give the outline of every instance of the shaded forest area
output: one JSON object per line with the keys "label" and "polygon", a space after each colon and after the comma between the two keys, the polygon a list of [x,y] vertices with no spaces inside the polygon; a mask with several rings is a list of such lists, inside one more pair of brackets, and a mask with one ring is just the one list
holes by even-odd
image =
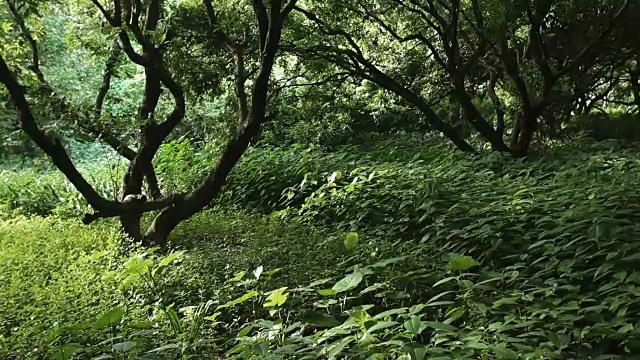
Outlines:
{"label": "shaded forest area", "polygon": [[640,193],[640,2],[636,0],[206,0],[78,0],[74,1],[4,0],[0,7],[0,274],[0,359],[640,359]]}

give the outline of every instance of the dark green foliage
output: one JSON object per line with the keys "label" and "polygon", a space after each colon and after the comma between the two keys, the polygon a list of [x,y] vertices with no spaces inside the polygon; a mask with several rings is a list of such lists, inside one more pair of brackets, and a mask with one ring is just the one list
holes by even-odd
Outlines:
{"label": "dark green foliage", "polygon": [[632,114],[612,113],[592,113],[587,115],[578,117],[568,126],[571,131],[583,131],[598,140],[609,139],[616,139],[636,142],[640,141],[640,116]]}
{"label": "dark green foliage", "polygon": [[[619,143],[576,140],[524,161],[496,154],[473,160],[427,138],[401,138],[325,152],[319,148],[254,148],[236,170],[217,208],[203,213],[182,224],[172,235],[171,243],[186,252],[168,256],[135,254],[126,262],[116,247],[121,237],[103,227],[78,227],[75,220],[16,219],[3,222],[0,234],[3,273],[13,274],[2,292],[9,303],[1,345],[4,357],[22,357],[37,353],[23,340],[37,334],[38,354],[56,350],[60,356],[73,353],[81,359],[106,353],[132,359],[143,354],[158,359],[217,357],[245,359],[335,357],[339,358],[546,359],[586,358],[595,354],[615,359],[638,350],[640,269],[636,266],[640,245],[637,151]],[[160,163],[178,189],[194,185],[184,171],[208,162],[211,149],[196,150],[183,140],[164,148]],[[34,197],[31,205],[15,211],[34,212],[54,199]],[[23,303],[25,285],[40,302]],[[96,326],[117,315],[114,326]],[[67,292],[75,299],[72,312],[67,304]],[[271,215],[245,214],[242,207]],[[15,198],[29,200],[29,192]],[[37,323],[26,320],[37,313]]]}

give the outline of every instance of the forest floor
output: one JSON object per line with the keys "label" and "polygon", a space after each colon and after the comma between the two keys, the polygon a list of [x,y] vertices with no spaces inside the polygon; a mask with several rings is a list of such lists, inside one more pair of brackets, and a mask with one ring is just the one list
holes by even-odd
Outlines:
{"label": "forest floor", "polygon": [[[640,151],[612,142],[574,141],[522,162],[495,153],[475,160],[435,144],[398,140],[361,147],[349,146],[329,153],[318,148],[258,148],[251,151],[237,168],[224,195],[215,206],[180,225],[172,235],[170,255],[132,245],[122,238],[116,222],[108,219],[86,227],[77,219],[87,206],[57,173],[32,169],[3,170],[0,179],[0,359],[81,358],[151,359],[199,358],[273,358],[540,359],[559,358],[635,359],[640,350],[640,196]],[[158,168],[167,189],[176,190],[193,186],[207,161],[202,152],[184,153],[185,144],[176,143],[164,149]],[[86,166],[97,186],[108,195],[115,187],[111,178],[119,167],[106,161]]]}

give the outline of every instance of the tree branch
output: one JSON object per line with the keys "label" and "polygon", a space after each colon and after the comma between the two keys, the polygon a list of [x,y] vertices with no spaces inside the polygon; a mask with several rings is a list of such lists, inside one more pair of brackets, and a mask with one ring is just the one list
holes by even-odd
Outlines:
{"label": "tree branch", "polygon": [[59,140],[52,140],[42,131],[36,122],[30,107],[25,97],[25,93],[23,87],[17,83],[10,71],[1,55],[0,56],[0,82],[4,84],[9,92],[12,100],[16,106],[20,122],[22,128],[33,141],[49,156],[56,167],[65,174],[65,175],[84,197],[94,209],[105,209],[109,207],[109,202],[96,192],[94,188],[86,181],[73,164],[70,158]]}
{"label": "tree branch", "polygon": [[587,58],[595,47],[599,45],[613,29],[617,21],[624,13],[630,4],[630,0],[625,0],[623,4],[618,11],[617,11],[609,22],[608,26],[593,40],[585,46],[575,58],[555,75],[556,79],[558,79],[571,72],[582,65],[586,65]]}
{"label": "tree branch", "polygon": [[[109,91],[112,78],[115,72],[115,68],[120,56],[122,49],[119,44],[118,39],[114,39],[112,47],[112,52],[106,63],[104,72],[102,84],[96,97],[95,106],[95,121],[98,125],[102,113],[102,109],[105,98]],[[87,124],[85,127],[91,132],[104,141],[118,153],[130,161],[134,161],[137,153],[114,135],[105,129],[92,124]],[[157,178],[153,166],[150,165],[145,175],[152,199],[159,199],[162,195],[159,187]]]}
{"label": "tree branch", "polygon": [[261,0],[254,0],[252,1],[255,14],[257,21],[259,33],[259,38],[260,52],[264,53],[266,49],[267,36],[269,29],[269,19],[268,14],[266,8]]}
{"label": "tree branch", "polygon": [[350,35],[345,31],[341,29],[333,28],[329,26],[323,21],[318,18],[315,13],[301,8],[297,6],[293,6],[295,10],[301,13],[310,20],[317,24],[321,31],[328,35],[338,35],[344,38],[349,44],[353,49],[358,56],[364,58],[363,52],[357,44],[351,35]]}

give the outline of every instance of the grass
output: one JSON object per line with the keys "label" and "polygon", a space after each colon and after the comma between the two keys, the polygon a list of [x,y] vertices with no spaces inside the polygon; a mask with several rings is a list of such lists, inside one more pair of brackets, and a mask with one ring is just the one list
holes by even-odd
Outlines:
{"label": "grass", "polygon": [[[595,143],[576,140],[523,162],[492,154],[475,160],[423,139],[398,139],[361,147],[346,147],[330,154],[319,149],[263,148],[253,149],[238,167],[219,205],[184,223],[171,236],[172,247],[186,251],[172,262],[167,272],[153,270],[163,259],[141,254],[135,247],[125,253],[115,226],[107,222],[86,228],[78,224],[72,207],[53,205],[52,198],[39,196],[41,186],[24,186],[21,194],[5,204],[8,209],[0,226],[0,274],[11,274],[0,285],[4,358],[36,358],[66,344],[79,342],[78,359],[107,353],[125,358],[152,353],[158,358],[310,358],[340,356],[351,358],[397,358],[500,359],[585,358],[617,358],[640,351],[640,303],[640,269],[636,265],[640,248],[640,195],[636,192],[640,164],[638,151],[615,142]],[[93,320],[120,305],[126,313],[111,329],[79,327],[69,330],[69,325]],[[188,161],[207,163],[208,159],[188,154],[186,145],[174,144],[166,154],[182,153],[180,164],[164,163],[164,170],[180,172]],[[123,275],[144,258],[150,259],[138,279],[123,287]],[[48,206],[50,217],[24,217],[15,213],[38,214],[40,202]],[[32,177],[47,182],[56,190],[60,181],[48,175]],[[9,185],[29,175],[13,172]],[[131,329],[142,322],[151,324],[145,331]],[[100,343],[115,336],[119,343]],[[189,187],[185,180],[172,186]]]}
{"label": "grass", "polygon": [[0,357],[6,359],[25,359],[46,357],[49,344],[55,341],[55,328],[92,318],[98,313],[110,308],[116,300],[116,294],[112,293],[113,282],[104,281],[103,275],[114,268],[120,259],[120,235],[112,223],[86,227],[75,221],[63,220],[52,217],[46,219],[37,217],[18,217],[0,222],[0,329]]}

